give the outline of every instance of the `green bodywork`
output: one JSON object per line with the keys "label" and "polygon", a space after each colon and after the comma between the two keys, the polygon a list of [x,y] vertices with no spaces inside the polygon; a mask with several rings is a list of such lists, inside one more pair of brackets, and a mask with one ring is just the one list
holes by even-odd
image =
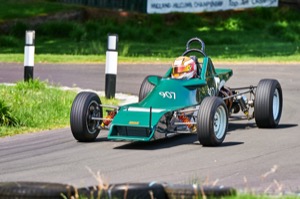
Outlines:
{"label": "green bodywork", "polygon": [[203,99],[208,96],[218,95],[219,88],[231,77],[233,73],[231,69],[215,69],[211,60],[209,57],[203,57],[202,67],[199,71],[198,77],[188,80],[171,79],[172,66],[162,78],[155,76],[149,76],[148,80],[154,87],[152,91],[140,102],[121,106],[112,122],[109,130],[108,139],[113,139],[139,141],[149,141],[166,137],[177,132],[168,130],[168,123],[174,112],[191,107],[195,107],[200,104]]}

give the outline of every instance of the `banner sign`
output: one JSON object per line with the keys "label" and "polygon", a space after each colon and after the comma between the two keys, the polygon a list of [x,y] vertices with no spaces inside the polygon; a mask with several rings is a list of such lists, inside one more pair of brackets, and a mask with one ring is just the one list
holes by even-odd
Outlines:
{"label": "banner sign", "polygon": [[278,6],[278,0],[147,0],[147,13],[159,13],[182,12],[206,12],[213,11],[228,10],[245,8],[262,7],[274,7]]}

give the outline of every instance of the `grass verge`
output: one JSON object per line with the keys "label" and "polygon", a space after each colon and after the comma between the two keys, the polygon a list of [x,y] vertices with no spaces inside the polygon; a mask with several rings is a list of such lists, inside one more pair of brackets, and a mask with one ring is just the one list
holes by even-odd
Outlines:
{"label": "grass verge", "polygon": [[[70,55],[48,54],[43,54],[39,55],[35,55],[35,63],[69,63],[78,64],[105,63],[106,59],[105,55]],[[255,57],[241,56],[237,58],[223,57],[218,57],[210,56],[214,63],[247,63],[267,63],[271,64],[278,63],[284,64],[285,63],[300,63],[300,55],[294,54],[296,55],[284,56],[277,56],[259,57]],[[135,64],[142,63],[151,63],[155,64],[166,63],[170,63],[170,65],[175,58],[161,57],[130,57],[118,56],[118,62],[121,63]],[[24,54],[0,54],[0,61],[8,63],[23,63],[24,59]]]}
{"label": "grass verge", "polygon": [[[71,105],[77,93],[74,91],[65,91],[56,86],[49,86],[47,82],[42,82],[38,80],[33,80],[29,82],[19,82],[14,86],[4,85],[0,85],[0,94],[2,98],[0,102],[0,137],[9,136],[26,132],[34,132],[44,130],[48,130],[57,128],[61,128],[69,126]],[[108,100],[104,98],[101,98],[102,103],[109,104],[118,104],[117,100]]]}
{"label": "grass verge", "polygon": [[58,3],[53,1],[37,0],[0,0],[1,5],[0,10],[0,23],[8,20],[28,18],[38,16],[47,16],[47,15],[63,11],[66,11],[75,9],[76,7],[71,5]]}

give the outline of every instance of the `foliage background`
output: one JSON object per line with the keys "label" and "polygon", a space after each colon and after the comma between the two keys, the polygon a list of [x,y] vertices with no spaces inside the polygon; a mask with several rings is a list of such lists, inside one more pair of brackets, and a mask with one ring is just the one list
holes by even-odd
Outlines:
{"label": "foliage background", "polygon": [[[300,14],[299,10],[287,7],[245,9],[247,10],[201,13],[185,13],[155,14],[150,15],[138,13],[93,8],[69,4],[64,4],[53,1],[31,0],[30,4],[26,1],[7,0],[9,1],[0,0],[3,4],[0,9],[0,26],[3,30],[0,34],[0,55],[22,54],[24,50],[24,35],[26,30],[32,29],[36,31],[36,55],[70,55],[74,56],[89,55],[104,55],[106,50],[107,34],[116,32],[119,36],[119,56],[133,59],[144,57],[169,58],[179,56],[185,49],[185,42],[192,37],[200,37],[206,44],[207,55],[219,59],[249,59],[266,58],[271,59],[278,56],[300,60],[300,34]],[[69,18],[73,13],[78,13],[78,18]],[[11,22],[9,26],[4,26],[6,22]],[[5,7],[11,7],[8,12]],[[7,60],[13,60],[12,56]],[[58,16],[50,19],[54,15]]]}

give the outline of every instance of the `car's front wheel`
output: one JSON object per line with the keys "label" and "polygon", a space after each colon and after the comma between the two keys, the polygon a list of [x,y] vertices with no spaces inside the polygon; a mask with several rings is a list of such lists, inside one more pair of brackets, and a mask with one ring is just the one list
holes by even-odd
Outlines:
{"label": "car's front wheel", "polygon": [[90,92],[80,92],[76,97],[73,102],[70,115],[70,124],[72,133],[75,139],[81,142],[87,142],[94,141],[98,135],[100,131],[99,127],[102,121],[93,119],[93,117],[96,118],[102,118],[102,107],[99,106],[101,103],[99,96],[97,94]]}
{"label": "car's front wheel", "polygon": [[198,111],[197,122],[197,134],[199,142],[204,146],[216,146],[221,145],[225,138],[227,130],[228,124],[228,111],[226,106],[224,102],[221,98],[217,97],[207,97],[203,99],[203,100]]}

